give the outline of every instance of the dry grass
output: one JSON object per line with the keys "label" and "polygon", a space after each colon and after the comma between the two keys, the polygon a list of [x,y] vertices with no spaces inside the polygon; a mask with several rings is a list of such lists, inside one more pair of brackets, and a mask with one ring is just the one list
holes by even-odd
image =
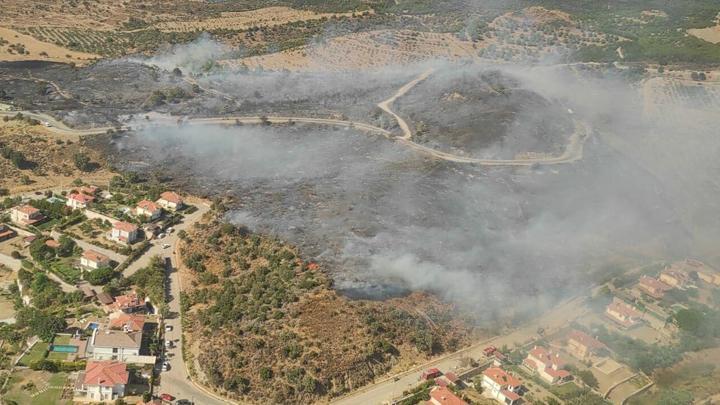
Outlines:
{"label": "dry grass", "polygon": [[323,44],[308,46],[277,53],[224,62],[228,64],[244,64],[250,68],[259,67],[274,70],[338,70],[371,68],[397,64],[404,64],[437,58],[453,59],[472,58],[477,55],[477,48],[483,45],[467,41],[461,40],[451,34],[422,32],[407,30],[379,30],[336,37]]}
{"label": "dry grass", "polygon": [[[0,142],[24,154],[25,158],[38,166],[32,170],[19,170],[8,159],[0,158],[0,171],[3,175],[0,179],[0,188],[7,188],[12,193],[19,193],[52,188],[67,185],[77,178],[81,178],[87,182],[104,184],[112,177],[112,173],[104,167],[104,160],[100,154],[88,148],[84,147],[78,138],[51,133],[41,126],[32,126],[14,121],[6,122],[0,122]],[[74,166],[74,155],[79,152],[86,153],[92,161],[100,163],[101,168],[91,173],[83,173]],[[23,184],[23,176],[29,177],[29,184]]]}
{"label": "dry grass", "polygon": [[[66,48],[50,43],[41,41],[31,36],[23,34],[11,29],[0,27],[0,37],[9,43],[0,47],[0,61],[7,61],[38,60],[44,60],[56,62],[72,62],[81,65],[100,57],[94,54],[72,51]],[[17,44],[21,44],[25,51],[22,55],[17,50]],[[10,47],[14,45],[14,49]]]}
{"label": "dry grass", "polygon": [[217,17],[213,17],[202,19],[186,19],[170,21],[166,21],[155,24],[155,27],[162,31],[169,32],[183,32],[200,30],[200,31],[224,29],[237,30],[242,30],[254,27],[259,27],[264,26],[268,27],[300,21],[306,21],[337,17],[352,16],[354,13],[319,13],[303,10],[298,10],[287,7],[269,7],[261,9],[239,12],[223,12]]}

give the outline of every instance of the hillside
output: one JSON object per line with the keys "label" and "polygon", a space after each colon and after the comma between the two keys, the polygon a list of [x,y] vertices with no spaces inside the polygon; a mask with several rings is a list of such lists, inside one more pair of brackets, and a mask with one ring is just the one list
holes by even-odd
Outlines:
{"label": "hillside", "polygon": [[275,403],[313,402],[322,398],[336,396],[365,384],[389,371],[442,352],[454,350],[468,341],[471,331],[453,316],[453,308],[428,295],[418,294],[386,301],[351,301],[332,291],[330,280],[318,264],[301,259],[296,249],[279,241],[228,224],[215,217],[188,234],[181,246],[183,294],[181,298],[188,349],[184,354],[199,380],[231,398],[254,402],[259,398],[269,398]]}

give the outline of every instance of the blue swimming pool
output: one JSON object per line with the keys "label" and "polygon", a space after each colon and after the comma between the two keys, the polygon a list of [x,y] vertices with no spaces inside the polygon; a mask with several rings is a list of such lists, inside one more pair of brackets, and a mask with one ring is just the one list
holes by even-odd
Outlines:
{"label": "blue swimming pool", "polygon": [[87,327],[88,328],[93,330],[98,329],[98,323],[96,323],[92,322],[94,323],[89,323]]}
{"label": "blue swimming pool", "polygon": [[54,352],[67,353],[76,353],[78,352],[78,348],[77,346],[69,345],[52,345],[50,350]]}

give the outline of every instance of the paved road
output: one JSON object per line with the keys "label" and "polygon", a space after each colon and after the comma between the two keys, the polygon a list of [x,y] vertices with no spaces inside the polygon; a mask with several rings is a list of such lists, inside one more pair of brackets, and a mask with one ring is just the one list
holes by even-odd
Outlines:
{"label": "paved road", "polygon": [[[166,325],[172,326],[172,330],[166,333],[166,339],[172,340],[176,344],[174,348],[168,350],[167,358],[170,364],[170,370],[161,373],[160,384],[156,391],[158,394],[167,393],[179,399],[187,399],[193,401],[197,404],[207,405],[226,404],[230,402],[217,397],[194,384],[189,377],[182,356],[181,344],[182,328],[180,317],[180,283],[177,263],[172,254],[178,241],[177,232],[189,227],[200,219],[204,213],[208,211],[209,207],[203,204],[195,204],[199,208],[196,212],[185,217],[184,221],[174,227],[177,231],[158,241],[152,246],[148,252],[126,269],[125,276],[129,276],[149,263],[150,258],[156,255],[160,255],[171,259],[172,265],[168,272],[169,309],[171,313],[176,314],[165,320]],[[171,244],[170,248],[165,249],[161,248],[164,243]]]}
{"label": "paved road", "polygon": [[[177,235],[180,230],[186,230],[201,218],[203,214],[207,212],[210,208],[202,204],[196,204],[198,210],[190,215],[185,216],[182,222],[174,226],[175,231],[169,234],[164,238],[151,241],[151,246],[147,252],[126,268],[123,272],[124,277],[129,277],[142,268],[149,264],[152,257],[157,255],[165,257],[170,255],[172,248],[177,240]],[[163,248],[163,244],[170,244],[171,248]]]}
{"label": "paved road", "polygon": [[538,327],[543,327],[548,335],[566,326],[574,319],[587,312],[586,306],[580,304],[584,298],[575,298],[560,304],[537,320],[529,323],[509,334],[489,339],[475,344],[469,347],[424,364],[399,375],[393,376],[361,389],[347,396],[332,401],[333,404],[342,405],[350,405],[361,404],[374,405],[381,404],[394,398],[401,396],[402,392],[417,385],[424,370],[431,367],[437,367],[443,372],[459,370],[461,359],[467,357],[478,359],[483,358],[482,349],[491,344],[498,347],[505,345],[512,347],[517,343],[525,343],[537,336],[536,332]]}

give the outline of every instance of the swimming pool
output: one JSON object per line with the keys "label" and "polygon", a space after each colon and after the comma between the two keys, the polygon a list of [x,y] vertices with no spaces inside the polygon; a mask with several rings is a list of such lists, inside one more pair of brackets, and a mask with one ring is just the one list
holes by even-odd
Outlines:
{"label": "swimming pool", "polygon": [[93,323],[89,323],[87,327],[88,328],[93,330],[98,329],[98,323],[92,322]]}
{"label": "swimming pool", "polygon": [[50,350],[54,352],[67,353],[74,353],[78,352],[78,346],[68,345],[52,345]]}

